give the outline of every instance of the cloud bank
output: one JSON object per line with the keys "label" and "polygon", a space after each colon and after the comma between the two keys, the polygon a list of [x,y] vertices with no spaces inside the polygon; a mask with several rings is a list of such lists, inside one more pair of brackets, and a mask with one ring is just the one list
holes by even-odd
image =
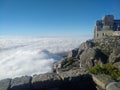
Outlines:
{"label": "cloud bank", "polygon": [[12,78],[21,76],[26,75],[31,75],[44,73],[49,72],[51,71],[51,67],[53,63],[57,60],[60,60],[62,54],[58,54],[58,53],[62,53],[67,52],[79,46],[81,42],[85,40],[86,39],[78,38],[43,38],[17,38],[13,37],[9,38],[5,37],[0,37],[0,79],[8,78]]}

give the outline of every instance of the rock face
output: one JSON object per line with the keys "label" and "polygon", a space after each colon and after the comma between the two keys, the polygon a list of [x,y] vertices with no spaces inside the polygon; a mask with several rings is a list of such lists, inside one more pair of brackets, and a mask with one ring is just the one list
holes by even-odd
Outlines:
{"label": "rock face", "polygon": [[11,88],[10,86],[11,90],[30,90],[31,88],[30,84],[31,86],[30,81],[31,83],[31,77],[29,76],[22,76],[24,77],[16,78],[11,80]]}
{"label": "rock face", "polygon": [[61,72],[60,71],[67,62],[65,58],[62,59],[58,61],[53,64],[53,72],[57,73]]}
{"label": "rock face", "polygon": [[[53,68],[54,66],[54,71],[61,75],[62,78],[64,76],[65,76],[65,81],[66,80],[69,81],[69,79],[67,79],[67,76],[69,76],[69,73],[66,75],[63,74],[65,73],[63,73],[61,74],[61,72],[73,71],[77,69],[75,68],[82,70],[80,71],[84,72],[95,65],[98,64],[101,66],[104,64],[108,63],[112,63],[116,68],[120,69],[120,36],[108,37],[107,36],[103,38],[98,40],[90,40],[83,43],[82,43],[78,49],[75,49],[69,52],[67,56],[61,60],[55,63],[54,62]],[[62,74],[64,75],[62,76]],[[102,79],[104,79],[103,77]]]}
{"label": "rock face", "polygon": [[49,73],[37,75],[32,76],[34,77],[26,76],[25,76],[13,79],[12,80],[10,79],[1,80],[0,83],[0,90],[82,90],[80,89],[84,90],[88,90],[88,89],[92,90],[96,90],[95,84],[92,79],[91,75],[90,75],[83,73],[79,70],[70,70],[72,71],[63,72],[59,74],[53,73]]}
{"label": "rock face", "polygon": [[67,57],[69,58],[73,57],[77,57],[76,56],[78,53],[78,48],[75,49],[69,52]]}
{"label": "rock face", "polygon": [[85,50],[84,51],[79,57],[80,57],[80,67],[87,69],[92,67],[94,65],[93,60],[95,60],[96,54],[96,50],[91,48],[89,48]]}
{"label": "rock face", "polygon": [[55,88],[59,87],[62,83],[61,79],[57,74],[53,73],[46,73],[48,74],[34,75],[32,79],[32,84],[34,89],[39,89],[43,90],[44,89]]}
{"label": "rock face", "polygon": [[107,59],[108,57],[99,49],[95,47],[93,48],[89,48],[84,50],[84,51],[80,56],[79,54],[80,60],[80,67],[84,68],[86,70],[92,67],[96,64],[103,64],[107,63]]}
{"label": "rock face", "polygon": [[119,69],[120,69],[120,62],[117,62],[113,64],[114,66],[115,67]]}
{"label": "rock face", "polygon": [[79,69],[76,70],[70,70],[65,72],[59,73],[59,75],[64,82],[79,82],[80,80],[80,78],[78,78],[85,74],[85,72],[84,72]]}
{"label": "rock face", "polygon": [[114,51],[110,54],[109,58],[109,62],[112,63],[120,62],[120,48],[118,48],[114,49]]}
{"label": "rock face", "polygon": [[107,62],[108,57],[97,47],[95,47],[94,43],[91,39],[90,41],[88,41],[84,43],[82,43],[78,49],[73,50],[67,54],[69,55],[68,56],[59,61],[55,63],[54,62],[53,69],[53,70],[57,72],[58,73],[65,70],[69,70],[73,69],[80,68],[84,70],[88,70],[87,69],[92,67],[96,64],[98,63],[102,63],[102,64]]}
{"label": "rock face", "polygon": [[11,79],[3,79],[5,80],[1,80],[0,83],[0,90],[9,90],[10,89],[10,85]]}
{"label": "rock face", "polygon": [[120,90],[120,82],[116,82],[112,81],[114,82],[109,82],[106,86],[106,90]]}
{"label": "rock face", "polygon": [[61,72],[61,71],[74,69],[75,67],[80,68],[84,70],[86,70],[92,67],[96,64],[100,64],[101,65],[107,63],[112,63],[118,65],[116,64],[120,62],[120,36],[108,37],[107,36],[102,39],[97,40],[93,41],[95,40],[90,40],[85,42],[80,45],[80,47],[69,52],[67,56],[61,60],[57,62],[53,65],[54,69],[54,71]]}
{"label": "rock face", "polygon": [[85,42],[84,42],[80,45],[79,49],[83,49],[83,50],[88,48],[92,48],[94,45],[94,44],[93,40],[89,40]]}

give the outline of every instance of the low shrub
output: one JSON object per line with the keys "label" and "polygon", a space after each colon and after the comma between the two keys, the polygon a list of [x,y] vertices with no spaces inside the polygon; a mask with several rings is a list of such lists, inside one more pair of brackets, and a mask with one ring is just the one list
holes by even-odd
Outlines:
{"label": "low shrub", "polygon": [[119,79],[120,75],[120,69],[114,67],[112,64],[108,63],[109,64],[103,64],[102,67],[100,65],[96,64],[95,66],[88,70],[88,73],[97,74],[95,75],[99,74],[102,74],[109,75],[112,79],[117,80],[118,77]]}
{"label": "low shrub", "polygon": [[74,58],[70,57],[72,58],[68,58],[67,63],[67,65],[71,65],[74,61]]}

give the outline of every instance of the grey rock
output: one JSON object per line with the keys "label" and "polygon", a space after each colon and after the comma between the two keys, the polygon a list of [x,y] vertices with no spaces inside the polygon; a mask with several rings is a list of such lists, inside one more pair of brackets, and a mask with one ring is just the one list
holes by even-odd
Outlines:
{"label": "grey rock", "polygon": [[34,89],[46,89],[50,88],[59,87],[62,83],[61,79],[57,74],[53,73],[45,73],[47,74],[34,75],[32,79],[32,85]]}
{"label": "grey rock", "polygon": [[106,90],[120,90],[120,82],[111,82],[106,86]]}
{"label": "grey rock", "polygon": [[106,86],[112,82],[115,82],[115,80],[111,79],[105,80],[107,82],[103,82],[105,83],[105,88],[108,87]]}
{"label": "grey rock", "polygon": [[[98,45],[104,53],[109,56],[111,52],[111,53],[114,52],[114,50],[116,51],[117,50],[117,52],[116,53],[119,53],[120,52],[120,36],[119,37],[116,37],[116,36],[107,36],[107,37],[98,40],[98,41],[95,41],[95,43],[99,43],[99,45]],[[116,50],[115,49],[116,49]]]}
{"label": "grey rock", "polygon": [[0,83],[0,90],[9,90],[10,86],[11,79],[3,79],[5,80],[1,80]]}
{"label": "grey rock", "polygon": [[30,90],[31,88],[31,82],[30,84],[31,80],[31,77],[29,76],[21,76],[23,77],[16,78],[11,81],[11,90]]}
{"label": "grey rock", "polygon": [[87,41],[82,43],[79,48],[83,50],[88,48],[92,48],[94,45],[94,44],[93,40],[89,40]]}
{"label": "grey rock", "polygon": [[96,55],[96,51],[94,49],[90,48],[88,49],[86,49],[80,56],[80,67],[83,68],[87,69],[92,67],[94,63],[93,64],[93,60],[94,60]]}
{"label": "grey rock", "polygon": [[[98,86],[101,88],[100,90],[102,89],[105,90],[105,86],[108,85],[109,82],[112,81],[110,76],[104,74],[100,74],[96,75],[92,74],[92,78],[93,80],[97,85]],[[99,90],[99,89],[98,88],[98,90]]]}
{"label": "grey rock", "polygon": [[115,68],[116,68],[120,69],[120,62],[117,62],[113,64]]}
{"label": "grey rock", "polygon": [[80,48],[78,49],[78,53],[76,57],[76,58],[80,59],[80,57],[79,57],[83,52],[84,50]]}
{"label": "grey rock", "polygon": [[110,54],[109,59],[109,63],[113,63],[120,62],[120,49],[118,48],[116,49],[113,50],[113,53]]}
{"label": "grey rock", "polygon": [[73,57],[72,58],[77,56],[78,52],[78,48],[74,49],[73,50],[69,52],[67,57],[69,58]]}
{"label": "grey rock", "polygon": [[60,72],[60,68],[61,70],[66,63],[67,63],[67,59],[66,58],[62,58],[62,59],[58,61],[53,64],[53,72],[54,72],[58,74]]}
{"label": "grey rock", "polygon": [[86,73],[80,69],[75,69],[77,70],[71,70],[64,72],[59,73],[60,76],[64,82],[76,82],[80,80],[80,76]]}
{"label": "grey rock", "polygon": [[102,52],[101,51],[101,50],[95,47],[93,48],[89,48],[84,50],[82,54],[79,56],[80,60],[80,68],[83,68],[87,70],[88,69],[92,67],[96,64],[103,64],[107,63],[108,57]]}
{"label": "grey rock", "polygon": [[115,55],[119,55],[120,53],[120,47],[116,47],[118,48],[113,49],[113,52]]}
{"label": "grey rock", "polygon": [[69,71],[69,70],[78,69],[79,67],[79,63],[80,63],[79,59],[75,58],[71,58],[73,57],[69,58],[63,58],[62,60],[58,61],[57,62],[53,64],[53,72],[57,73],[58,74],[62,72]]}

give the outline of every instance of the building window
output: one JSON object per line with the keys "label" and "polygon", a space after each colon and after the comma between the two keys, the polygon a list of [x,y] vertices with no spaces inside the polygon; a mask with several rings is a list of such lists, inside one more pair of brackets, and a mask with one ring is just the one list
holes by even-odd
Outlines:
{"label": "building window", "polygon": [[97,38],[99,36],[98,32],[97,34]]}
{"label": "building window", "polygon": [[103,36],[107,35],[105,34],[107,33],[103,33]]}

